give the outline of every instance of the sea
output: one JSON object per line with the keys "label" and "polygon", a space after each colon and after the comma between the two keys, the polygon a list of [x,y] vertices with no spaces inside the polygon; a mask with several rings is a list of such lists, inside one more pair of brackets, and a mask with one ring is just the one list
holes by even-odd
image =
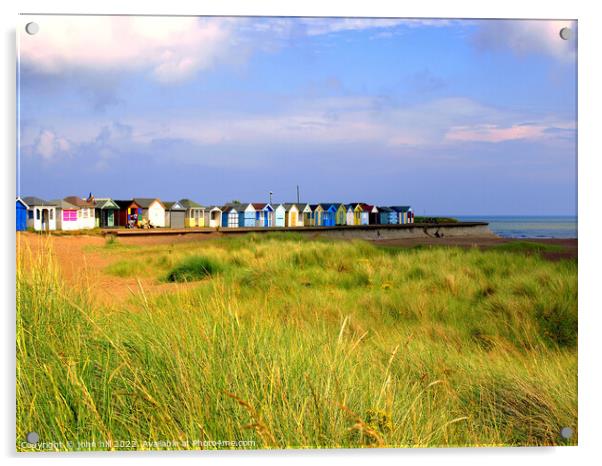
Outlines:
{"label": "sea", "polygon": [[462,221],[483,221],[489,223],[489,228],[498,236],[510,238],[559,238],[563,239],[572,238],[577,238],[577,216],[480,216],[473,215],[469,216],[453,216]]}

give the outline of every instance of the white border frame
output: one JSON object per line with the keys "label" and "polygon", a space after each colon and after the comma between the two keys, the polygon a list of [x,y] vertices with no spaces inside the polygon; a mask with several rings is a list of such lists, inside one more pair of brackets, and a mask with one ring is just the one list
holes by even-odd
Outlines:
{"label": "white border frame", "polygon": [[601,187],[599,122],[594,111],[602,107],[600,84],[602,80],[598,44],[602,43],[602,30],[593,2],[556,1],[534,2],[511,0],[492,2],[468,0],[425,0],[418,2],[389,2],[382,0],[293,0],[286,2],[275,0],[223,0],[211,3],[180,0],[128,5],[121,0],[84,2],[73,0],[36,1],[22,0],[18,5],[2,3],[0,19],[4,39],[2,85],[4,107],[1,116],[2,141],[4,145],[2,205],[4,218],[15,219],[12,207],[15,196],[15,85],[15,26],[18,13],[137,14],[331,16],[521,18],[577,19],[579,23],[578,81],[579,163],[578,209],[580,254],[579,269],[579,447],[392,450],[366,450],[214,452],[150,452],[132,453],[16,454],[14,450],[15,422],[15,316],[14,312],[15,258],[15,234],[10,222],[2,231],[2,295],[5,299],[3,357],[1,390],[4,418],[1,425],[2,453],[10,465],[22,459],[28,464],[42,460],[73,464],[97,464],[109,459],[127,460],[131,464],[155,464],[176,459],[186,462],[223,460],[230,463],[241,461],[247,464],[304,464],[308,462],[343,464],[362,464],[375,460],[382,463],[419,462],[423,465],[444,463],[452,465],[524,463],[542,460],[549,464],[565,464],[569,462],[584,462],[599,455],[601,413],[599,395],[602,391],[599,355],[601,337],[600,297],[595,293],[601,244],[595,234],[600,216]]}

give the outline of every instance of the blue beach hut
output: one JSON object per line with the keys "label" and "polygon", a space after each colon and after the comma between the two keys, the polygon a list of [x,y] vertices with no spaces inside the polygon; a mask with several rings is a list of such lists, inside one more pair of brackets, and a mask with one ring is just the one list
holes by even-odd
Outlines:
{"label": "blue beach hut", "polygon": [[252,205],[255,210],[256,214],[256,226],[261,227],[272,227],[274,224],[274,210],[272,206],[268,203],[253,203]]}
{"label": "blue beach hut", "polygon": [[398,215],[398,220],[396,223],[402,224],[413,223],[413,212],[411,206],[391,206],[391,210],[392,208]]}
{"label": "blue beach hut", "polygon": [[243,207],[241,204],[237,204],[231,203],[232,204],[227,204],[221,207],[222,217],[221,226],[228,228],[236,228],[240,227],[241,217],[238,212],[243,212]]}
{"label": "blue beach hut", "polygon": [[243,215],[243,224],[240,226],[247,227],[255,227],[257,226],[256,215],[256,210],[253,204],[251,203],[249,204],[248,204],[244,210]]}
{"label": "blue beach hut", "polygon": [[321,206],[323,210],[321,226],[336,226],[336,215],[338,208],[338,204],[334,203],[322,203]]}
{"label": "blue beach hut", "polygon": [[25,231],[27,228],[27,216],[28,206],[20,197],[16,197],[16,231]]}
{"label": "blue beach hut", "polygon": [[384,225],[389,224],[394,224],[398,223],[397,220],[397,213],[392,209],[388,207],[384,206],[379,206],[378,209],[379,223]]}

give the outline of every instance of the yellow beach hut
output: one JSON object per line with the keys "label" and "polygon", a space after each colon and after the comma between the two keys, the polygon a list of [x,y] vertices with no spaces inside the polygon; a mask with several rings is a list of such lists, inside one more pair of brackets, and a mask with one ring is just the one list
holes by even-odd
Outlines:
{"label": "yellow beach hut", "polygon": [[313,218],[313,212],[311,207],[310,204],[306,203],[307,204],[301,204],[299,205],[300,219],[301,226],[312,226]]}
{"label": "yellow beach hut", "polygon": [[293,203],[284,203],[283,205],[285,209],[286,214],[285,221],[285,226],[290,227],[303,227],[303,220],[299,211],[299,207]]}
{"label": "yellow beach hut", "polygon": [[312,222],[312,226],[322,226],[323,216],[324,211],[323,207],[319,204],[314,204],[310,205],[310,206],[312,210],[313,216]]}
{"label": "yellow beach hut", "polygon": [[339,204],[335,215],[335,224],[338,225],[346,225],[347,223],[347,206],[344,204]]}
{"label": "yellow beach hut", "polygon": [[186,210],[185,223],[185,227],[205,227],[205,207],[202,205],[190,199],[182,199],[177,202]]}

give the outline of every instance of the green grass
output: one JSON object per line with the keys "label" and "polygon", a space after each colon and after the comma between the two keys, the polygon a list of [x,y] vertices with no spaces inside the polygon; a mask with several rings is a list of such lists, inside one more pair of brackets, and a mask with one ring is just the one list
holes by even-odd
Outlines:
{"label": "green grass", "polygon": [[547,262],[536,255],[509,254],[504,251],[448,248],[398,250],[394,255],[363,242],[305,241],[295,237],[252,235],[230,239],[122,250],[122,263],[141,261],[141,271],[122,266],[131,274],[164,279],[166,273],[201,257],[203,264],[220,264],[195,285],[152,296],[141,291],[134,308],[98,305],[87,290],[65,286],[49,253],[33,259],[30,266],[17,269],[17,449],[28,431],[38,431],[42,441],[62,442],[62,450],[69,441],[131,440],[142,449],[170,448],[153,442],[168,440],[251,440],[256,448],[407,446],[522,445],[576,444],[577,436],[567,442],[558,436],[564,425],[577,429],[577,268],[576,261]]}
{"label": "green grass", "polygon": [[137,260],[120,260],[111,264],[105,268],[105,272],[110,275],[123,278],[148,276],[148,262],[142,259]]}
{"label": "green grass", "polygon": [[437,217],[419,216],[415,216],[414,219],[414,223],[456,223],[459,221],[455,218],[447,217]]}
{"label": "green grass", "polygon": [[105,247],[110,248],[120,246],[120,244],[118,240],[116,235],[110,234],[105,236]]}
{"label": "green grass", "polygon": [[200,280],[208,276],[214,275],[221,271],[223,267],[216,261],[210,258],[201,256],[191,256],[183,260],[170,270],[165,279],[170,282],[186,282]]}
{"label": "green grass", "polygon": [[[90,229],[74,230],[52,230],[49,234],[56,236],[100,236],[104,234],[104,230],[98,227]],[[37,232],[43,234],[48,234],[48,232]]]}

